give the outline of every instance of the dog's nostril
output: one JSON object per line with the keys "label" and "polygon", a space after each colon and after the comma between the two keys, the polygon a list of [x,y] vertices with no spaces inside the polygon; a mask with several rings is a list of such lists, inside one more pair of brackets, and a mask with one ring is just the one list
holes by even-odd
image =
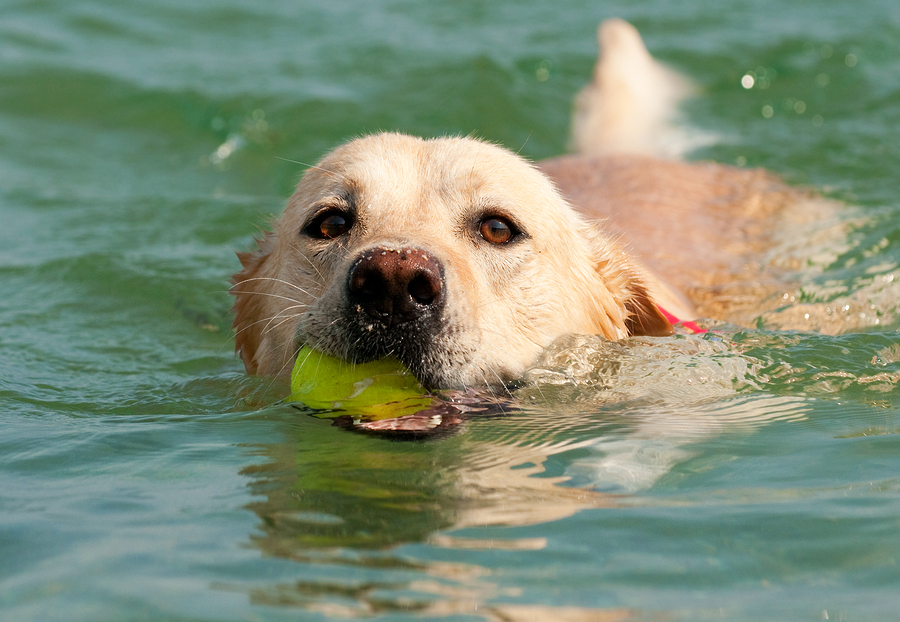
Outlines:
{"label": "dog's nostril", "polygon": [[377,270],[372,268],[369,262],[365,261],[358,263],[356,268],[352,271],[348,285],[351,292],[357,295],[367,298],[380,295],[381,292],[386,292],[388,287],[383,274]]}
{"label": "dog's nostril", "polygon": [[436,278],[433,274],[423,272],[416,275],[409,283],[407,290],[411,297],[420,304],[425,305],[431,305],[440,294],[441,286],[440,280]]}

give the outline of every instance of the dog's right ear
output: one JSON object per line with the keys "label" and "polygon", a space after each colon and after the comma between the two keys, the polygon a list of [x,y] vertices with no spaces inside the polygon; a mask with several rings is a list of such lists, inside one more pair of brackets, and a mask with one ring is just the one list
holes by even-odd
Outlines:
{"label": "dog's right ear", "polygon": [[259,365],[256,357],[262,342],[266,325],[268,289],[270,281],[265,275],[268,266],[273,233],[267,232],[263,240],[258,241],[259,250],[252,252],[238,252],[237,255],[243,268],[232,277],[232,286],[228,293],[236,297],[233,307],[234,319],[232,327],[235,335],[235,349],[241,358],[248,373],[257,374]]}

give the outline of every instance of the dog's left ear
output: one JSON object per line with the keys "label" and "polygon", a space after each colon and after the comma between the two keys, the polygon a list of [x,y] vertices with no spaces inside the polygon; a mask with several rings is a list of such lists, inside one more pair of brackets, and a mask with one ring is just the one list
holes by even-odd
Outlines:
{"label": "dog's left ear", "polygon": [[653,302],[645,287],[639,286],[633,291],[633,296],[624,304],[629,314],[625,323],[629,336],[667,336],[675,334],[675,330],[672,324]]}
{"label": "dog's left ear", "polygon": [[242,360],[248,373],[255,374],[259,373],[259,364],[257,355],[263,341],[268,316],[267,309],[268,298],[272,295],[267,290],[271,282],[271,278],[266,278],[266,272],[273,235],[267,232],[262,240],[256,241],[260,249],[254,252],[239,252],[237,255],[242,265],[242,269],[232,277],[232,285],[230,292],[235,298],[233,309],[234,314],[233,329],[235,336],[235,348]]}

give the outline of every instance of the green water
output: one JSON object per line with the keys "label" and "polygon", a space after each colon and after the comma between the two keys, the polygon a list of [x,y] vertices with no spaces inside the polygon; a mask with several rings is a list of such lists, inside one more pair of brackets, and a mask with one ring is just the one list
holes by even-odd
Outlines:
{"label": "green water", "polygon": [[[900,7],[894,0],[666,2],[308,2],[25,0],[1,3],[0,30],[0,620],[292,620],[296,619],[599,620],[894,620],[900,617],[900,324],[895,286],[900,243]],[[570,101],[591,70],[596,22],[613,15],[636,23],[654,54],[698,80],[705,94],[685,108],[689,123],[717,139],[690,157],[771,168],[794,184],[813,186],[848,204],[842,244],[814,249],[799,303],[846,305],[867,316],[856,332],[839,336],[748,330],[665,344],[636,344],[616,355],[649,382],[547,386],[521,414],[471,422],[461,434],[431,442],[393,442],[347,432],[278,402],[286,387],[246,375],[232,354],[227,279],[239,266],[234,256],[282,205],[306,163],[349,136],[386,128],[421,134],[474,133],[537,159],[564,152]],[[752,72],[755,88],[740,86]]]}

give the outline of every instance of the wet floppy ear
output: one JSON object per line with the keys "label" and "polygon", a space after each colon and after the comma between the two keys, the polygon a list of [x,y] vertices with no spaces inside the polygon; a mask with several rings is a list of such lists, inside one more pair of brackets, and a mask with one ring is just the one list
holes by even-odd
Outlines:
{"label": "wet floppy ear", "polygon": [[653,301],[644,286],[632,286],[633,295],[625,304],[628,314],[625,323],[629,336],[667,336],[675,333],[674,327]]}
{"label": "wet floppy ear", "polygon": [[[593,244],[593,261],[596,274],[600,276],[603,288],[610,296],[604,321],[611,324],[607,327],[599,332],[610,338],[621,338],[623,330],[629,336],[667,336],[675,333],[674,327],[664,313],[660,311],[647,289],[641,270],[631,263],[620,246],[610,241],[602,232],[598,224],[591,224],[585,233]],[[608,313],[610,308],[616,309],[615,315]]]}
{"label": "wet floppy ear", "polygon": [[269,251],[273,234],[267,232],[265,238],[259,242],[259,250],[252,252],[239,252],[237,255],[242,265],[242,269],[232,277],[232,285],[230,292],[235,298],[233,309],[234,316],[233,327],[235,335],[235,349],[241,358],[248,373],[254,374],[258,373],[257,352],[262,342],[264,330],[266,326],[268,289],[271,280],[264,276],[270,256]]}

